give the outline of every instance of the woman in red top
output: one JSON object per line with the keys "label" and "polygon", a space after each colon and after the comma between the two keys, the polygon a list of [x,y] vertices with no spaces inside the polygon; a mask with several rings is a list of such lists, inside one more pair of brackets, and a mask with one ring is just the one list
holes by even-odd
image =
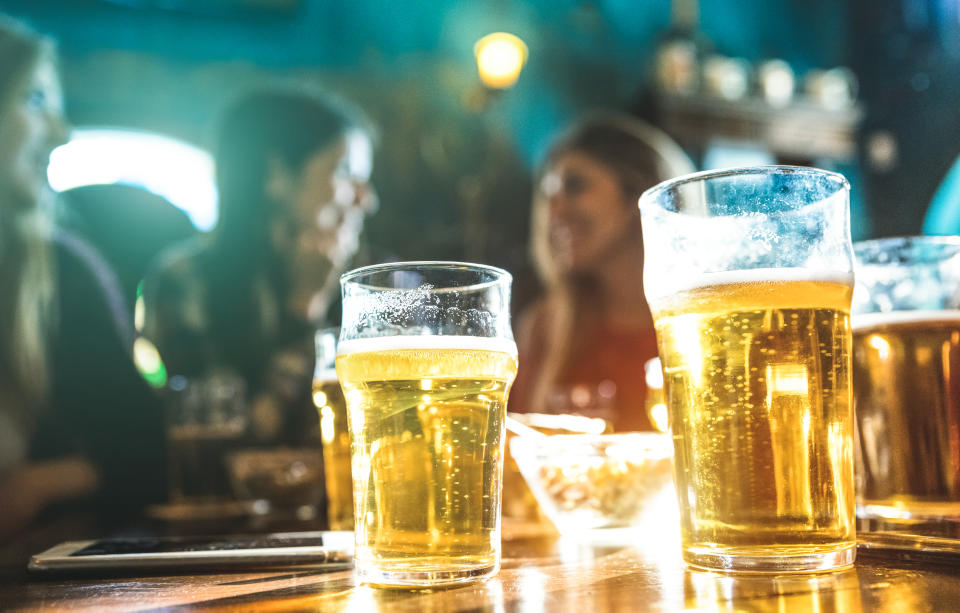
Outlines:
{"label": "woman in red top", "polygon": [[605,416],[613,422],[615,431],[652,430],[645,408],[646,388],[643,365],[658,354],[652,317],[642,289],[643,249],[637,200],[644,190],[666,179],[693,171],[692,164],[679,147],[662,132],[632,117],[608,114],[589,117],[575,124],[553,144],[542,167],[533,202],[531,242],[535,263],[546,290],[542,298],[521,315],[517,331],[521,367],[510,397],[510,410],[525,412],[575,412]]}

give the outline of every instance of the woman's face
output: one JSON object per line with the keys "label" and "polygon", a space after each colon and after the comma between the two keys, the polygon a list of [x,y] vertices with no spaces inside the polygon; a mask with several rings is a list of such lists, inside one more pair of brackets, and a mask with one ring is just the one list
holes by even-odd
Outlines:
{"label": "woman's face", "polygon": [[545,210],[549,244],[555,263],[562,272],[592,272],[602,266],[606,258],[635,240],[637,231],[636,210],[626,202],[626,196],[614,172],[586,154],[572,151],[560,155],[547,169],[540,184],[540,196]]}
{"label": "woman's face", "polygon": [[356,251],[364,217],[376,207],[376,198],[369,181],[372,162],[372,147],[368,137],[359,133],[353,133],[308,158],[300,172],[292,175],[282,205],[288,207],[288,218],[293,224],[292,230],[295,234],[298,251],[324,254],[337,266],[343,265]]}
{"label": "woman's face", "polygon": [[35,205],[47,185],[46,172],[51,151],[65,141],[68,133],[63,114],[62,94],[55,68],[50,61],[41,61],[11,94],[6,111],[0,117],[0,194],[7,194],[11,201]]}
{"label": "woman's face", "polygon": [[377,203],[376,196],[369,181],[372,164],[372,145],[368,136],[358,133],[352,133],[309,158],[299,173],[288,173],[282,187],[273,194],[279,205],[286,208],[284,220],[274,231],[274,243],[280,251],[291,255],[290,259],[297,302],[310,302],[332,272],[340,272],[357,250],[365,216],[374,210]]}

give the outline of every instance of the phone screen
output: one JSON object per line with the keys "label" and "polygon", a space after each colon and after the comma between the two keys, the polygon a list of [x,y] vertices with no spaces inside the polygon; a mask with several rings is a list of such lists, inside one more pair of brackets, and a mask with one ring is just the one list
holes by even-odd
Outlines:
{"label": "phone screen", "polygon": [[134,554],[199,552],[277,548],[282,547],[321,547],[325,544],[322,536],[287,536],[264,535],[260,536],[232,537],[228,539],[204,537],[165,538],[152,538],[148,537],[104,539],[71,553],[69,557]]}
{"label": "phone screen", "polygon": [[36,572],[66,573],[70,572],[85,573],[140,572],[145,570],[169,572],[191,572],[197,570],[211,570],[222,571],[257,568],[307,566],[329,570],[345,568],[351,566],[354,536],[350,531],[312,531],[251,535],[172,537],[140,537],[112,538],[95,541],[66,541],[32,557],[27,569]]}

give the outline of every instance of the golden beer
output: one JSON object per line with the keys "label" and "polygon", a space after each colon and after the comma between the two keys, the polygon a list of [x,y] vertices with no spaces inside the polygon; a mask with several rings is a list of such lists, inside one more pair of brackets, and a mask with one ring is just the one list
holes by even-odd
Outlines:
{"label": "golden beer", "polygon": [[482,577],[496,572],[499,562],[500,536],[500,504],[504,419],[508,390],[517,370],[516,348],[512,341],[491,338],[427,336],[397,337],[341,341],[335,366],[346,396],[352,440],[357,572],[379,572],[439,582]]}
{"label": "golden beer", "polygon": [[325,487],[327,498],[328,523],[331,530],[353,530],[353,510],[350,443],[346,405],[341,387],[334,371],[320,373],[320,376],[313,382],[313,399],[319,413],[324,466]]}
{"label": "golden beer", "polygon": [[717,568],[735,555],[741,565],[783,556],[802,566],[804,558],[840,553],[840,565],[852,563],[854,546],[853,419],[850,395],[850,308],[852,289],[850,276],[803,278],[810,271],[766,269],[707,275],[710,282],[669,296],[654,306],[660,353],[664,366],[666,399],[675,440],[675,473],[682,518],[683,552],[688,563]]}
{"label": "golden beer", "polygon": [[869,514],[893,517],[955,515],[960,512],[960,311],[905,311],[855,316],[853,374],[859,445],[858,464],[859,502]]}

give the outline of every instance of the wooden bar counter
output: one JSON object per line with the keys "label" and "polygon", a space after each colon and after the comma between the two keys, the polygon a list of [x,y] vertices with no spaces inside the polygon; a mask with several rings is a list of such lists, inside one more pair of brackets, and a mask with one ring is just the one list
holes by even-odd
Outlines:
{"label": "wooden bar counter", "polygon": [[525,611],[569,611],[577,613],[600,611],[757,611],[761,612],[960,611],[960,565],[914,563],[881,556],[861,556],[854,568],[840,572],[793,576],[728,575],[691,570],[681,562],[676,536],[671,530],[649,532],[604,543],[585,543],[506,522],[504,530],[504,559],[501,572],[488,582],[441,590],[386,590],[357,585],[351,571],[322,572],[314,568],[220,574],[176,575],[87,579],[37,578],[9,565],[0,577],[0,611],[141,611],[197,609],[219,611]]}

